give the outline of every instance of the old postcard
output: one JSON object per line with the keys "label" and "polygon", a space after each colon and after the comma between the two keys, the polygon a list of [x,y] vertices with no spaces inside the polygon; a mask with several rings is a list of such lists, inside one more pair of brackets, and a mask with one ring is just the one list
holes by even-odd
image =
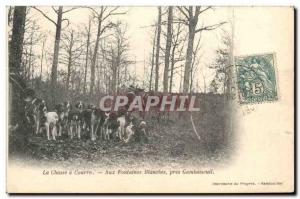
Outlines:
{"label": "old postcard", "polygon": [[294,191],[294,7],[231,7],[197,6],[116,7],[99,5],[74,7],[68,6],[7,6],[7,75],[8,113],[7,136],[7,193],[290,193]]}

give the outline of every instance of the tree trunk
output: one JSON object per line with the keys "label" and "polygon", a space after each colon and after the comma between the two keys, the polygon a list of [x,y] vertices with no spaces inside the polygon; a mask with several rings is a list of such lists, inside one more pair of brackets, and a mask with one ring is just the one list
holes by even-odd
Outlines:
{"label": "tree trunk", "polygon": [[169,91],[171,94],[172,90],[173,78],[174,73],[175,57],[175,51],[176,47],[177,46],[173,45],[171,56],[171,67],[170,74],[171,72],[170,76],[170,80]]}
{"label": "tree trunk", "polygon": [[24,79],[26,79],[28,74],[27,66],[28,62],[28,54],[27,49],[23,50],[26,52],[24,52],[25,56],[23,64],[22,62],[21,70],[20,71],[23,76]]}
{"label": "tree trunk", "polygon": [[42,70],[43,66],[43,62],[44,54],[44,50],[46,39],[47,38],[45,38],[42,45],[41,59],[40,66],[40,80],[42,83],[42,76],[43,68]]}
{"label": "tree trunk", "polygon": [[98,77],[97,82],[97,86],[98,94],[101,94],[101,80],[100,82],[101,78],[102,64],[103,63],[98,64],[100,63],[97,63]]}
{"label": "tree trunk", "polygon": [[154,64],[155,54],[155,42],[157,31],[157,26],[155,29],[155,33],[153,39],[152,49],[151,64],[150,78],[149,83],[149,90],[152,90],[152,86],[153,72],[154,66],[155,62]]}
{"label": "tree trunk", "polygon": [[187,50],[186,53],[186,60],[184,72],[183,87],[183,91],[184,93],[188,93],[189,92],[190,78],[190,73],[192,64],[193,54],[194,39],[195,35],[195,26],[194,24],[190,24],[189,27],[188,44]]}
{"label": "tree trunk", "polygon": [[117,77],[117,72],[115,63],[113,63],[112,78],[111,86],[111,90],[113,93],[116,92]]}
{"label": "tree trunk", "polygon": [[158,7],[158,17],[157,30],[157,34],[156,51],[156,57],[155,66],[156,64],[155,73],[155,91],[158,91],[159,72],[159,62],[160,48],[160,44],[161,28],[161,7]]}
{"label": "tree trunk", "polygon": [[[12,38],[9,45],[9,77],[10,81],[9,88],[9,113],[10,117],[9,120],[9,124],[14,126],[18,125],[19,127],[16,132],[17,136],[16,135],[16,140],[13,144],[19,152],[24,152],[27,145],[26,143],[28,138],[27,134],[28,130],[25,121],[25,105],[22,99],[22,95],[24,90],[26,86],[24,79],[20,76],[21,68],[21,61],[23,48],[24,30],[26,15],[26,6],[16,6],[14,10],[13,19]],[[13,150],[9,144],[9,154]]]}
{"label": "tree trunk", "polygon": [[193,72],[194,68],[193,70],[194,67],[192,63],[192,67],[190,71],[190,79],[189,92],[191,93],[192,92],[193,84],[194,78],[193,80],[194,75],[193,77]]}
{"label": "tree trunk", "polygon": [[116,89],[115,87],[116,92],[118,92],[120,84],[119,86],[120,81],[121,83],[120,76],[120,66],[117,64],[118,67],[116,69],[117,73],[116,82]]}
{"label": "tree trunk", "polygon": [[111,67],[112,69],[111,86],[111,90],[113,93],[116,92],[117,75],[117,57],[115,61],[115,59],[114,52],[112,48],[112,61],[111,65],[112,63]]}
{"label": "tree trunk", "polygon": [[122,82],[126,83],[127,79],[127,65],[125,63],[124,70],[124,81]]}
{"label": "tree trunk", "polygon": [[118,92],[118,86],[120,81],[120,77],[119,72],[120,74],[121,60],[121,55],[122,57],[121,52],[122,44],[120,39],[118,39],[117,54],[116,61],[115,72],[114,70],[115,76],[113,77],[114,79],[114,88],[113,88],[115,92]]}
{"label": "tree trunk", "polygon": [[70,80],[71,72],[72,61],[73,57],[72,59],[73,53],[72,55],[73,51],[72,52],[73,48],[74,40],[73,29],[70,36],[69,52],[68,53],[68,62],[67,73],[66,88],[67,92],[69,89]]}
{"label": "tree trunk", "polygon": [[84,76],[84,86],[83,91],[84,89],[84,96],[86,93],[86,87],[87,71],[88,65],[89,55],[90,39],[90,35],[91,23],[91,19],[89,19],[89,22],[87,36],[86,55],[85,65]]}
{"label": "tree trunk", "polygon": [[169,70],[170,58],[170,53],[172,41],[172,32],[173,14],[173,8],[171,5],[168,9],[168,16],[167,33],[166,49],[165,56],[165,65],[164,72],[163,87],[163,91],[166,92],[168,91]]}
{"label": "tree trunk", "polygon": [[27,80],[30,81],[31,73],[32,67],[31,69],[32,63],[32,46],[33,34],[31,34],[30,43],[29,54],[28,69]]}
{"label": "tree trunk", "polygon": [[12,34],[12,38],[10,42],[9,53],[9,69],[10,73],[17,72],[18,74],[21,70],[21,61],[23,48],[24,30],[26,14],[26,7],[24,6],[16,6],[14,10],[13,23]]}
{"label": "tree trunk", "polygon": [[179,92],[183,92],[183,66],[181,66],[180,69],[180,83]]}
{"label": "tree trunk", "polygon": [[103,12],[101,8],[101,13],[98,17],[98,24],[97,35],[96,39],[95,46],[92,59],[91,68],[91,75],[90,92],[90,96],[94,95],[93,94],[93,92],[95,81],[95,68],[96,62],[98,51],[100,38],[101,34],[102,24],[102,16]]}
{"label": "tree trunk", "polygon": [[51,77],[52,101],[52,105],[56,104],[55,103],[56,93],[57,75],[58,60],[59,54],[59,49],[61,34],[61,28],[63,11],[63,7],[61,6],[60,5],[57,14],[56,32],[54,49],[53,62],[52,66]]}

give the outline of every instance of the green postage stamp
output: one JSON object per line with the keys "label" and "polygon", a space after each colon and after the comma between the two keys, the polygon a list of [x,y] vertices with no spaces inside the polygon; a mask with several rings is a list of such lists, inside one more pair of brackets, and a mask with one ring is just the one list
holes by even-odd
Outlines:
{"label": "green postage stamp", "polygon": [[237,79],[238,90],[239,100],[241,104],[259,103],[264,102],[269,102],[278,100],[277,84],[276,80],[275,69],[275,55],[271,53],[267,53],[269,54],[251,55],[247,56],[235,57],[235,63]]}

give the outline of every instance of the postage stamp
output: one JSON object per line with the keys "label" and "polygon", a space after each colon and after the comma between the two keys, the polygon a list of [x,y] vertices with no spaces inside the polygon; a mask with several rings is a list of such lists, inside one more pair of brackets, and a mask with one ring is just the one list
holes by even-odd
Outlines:
{"label": "postage stamp", "polygon": [[277,84],[276,80],[275,67],[275,55],[272,53],[268,53],[269,54],[251,55],[247,56],[235,57],[235,62],[237,81],[239,101],[242,104],[259,103],[266,102],[270,102],[278,100]]}

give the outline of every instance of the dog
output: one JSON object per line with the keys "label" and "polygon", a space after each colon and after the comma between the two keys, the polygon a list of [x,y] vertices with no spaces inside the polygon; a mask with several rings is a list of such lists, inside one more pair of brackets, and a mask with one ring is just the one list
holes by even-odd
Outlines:
{"label": "dog", "polygon": [[131,139],[132,141],[132,138],[134,135],[133,125],[131,121],[127,127],[126,126],[125,133],[126,135],[123,140],[124,140],[125,143],[128,143]]}
{"label": "dog", "polygon": [[57,126],[59,118],[58,114],[55,112],[48,112],[47,109],[46,105],[43,102],[40,106],[41,111],[42,110],[45,120],[44,124],[46,129],[47,137],[48,140],[51,140],[50,135],[50,131],[51,133],[53,141],[54,140],[56,140],[57,132]]}
{"label": "dog", "polygon": [[110,140],[112,137],[114,132],[116,132],[118,128],[117,114],[114,112],[105,112],[105,118],[102,127],[102,135],[105,141],[106,140]]}
{"label": "dog", "polygon": [[126,120],[124,115],[117,118],[118,126],[117,135],[121,141],[122,140],[124,139],[125,131]]}
{"label": "dog", "polygon": [[90,133],[90,137],[92,141],[95,141],[97,137],[97,133],[99,128],[99,126],[101,126],[104,120],[104,112],[95,106],[91,104],[87,106],[87,109],[84,109],[80,114],[81,121],[82,125],[82,129],[87,132],[89,131]]}
{"label": "dog", "polygon": [[41,130],[41,126],[45,119],[44,117],[45,117],[44,109],[46,108],[46,102],[43,100],[39,98],[36,98],[32,101],[33,109],[34,124],[35,128],[35,134],[39,134]]}
{"label": "dog", "polygon": [[64,105],[62,104],[59,104],[55,105],[55,111],[57,114],[59,119],[58,120],[57,127],[58,125],[58,136],[60,137],[62,134],[62,132],[64,124],[65,118]]}
{"label": "dog", "polygon": [[[99,128],[100,126],[100,130],[101,132],[101,127],[103,126],[105,119],[105,115],[103,111],[98,108],[94,108],[91,115],[91,125],[90,123],[91,129],[91,138],[92,140],[96,140],[97,134]],[[100,134],[101,136],[101,133]]]}
{"label": "dog", "polygon": [[59,119],[57,113],[55,112],[49,112],[45,114],[46,120],[45,125],[47,133],[47,139],[50,140],[50,130],[52,134],[52,139],[55,140],[56,140],[57,132],[57,123]]}
{"label": "dog", "polygon": [[68,129],[68,134],[71,139],[77,134],[78,139],[82,138],[81,137],[81,129],[80,125],[81,117],[81,113],[77,110],[72,110],[69,112],[68,119],[68,124],[69,122]]}

